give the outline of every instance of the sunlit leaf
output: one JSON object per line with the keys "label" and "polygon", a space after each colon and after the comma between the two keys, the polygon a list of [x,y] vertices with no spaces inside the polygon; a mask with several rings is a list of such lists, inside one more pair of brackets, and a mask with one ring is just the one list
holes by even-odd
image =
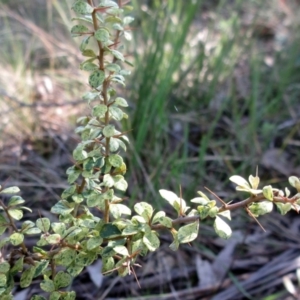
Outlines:
{"label": "sunlit leaf", "polygon": [[38,220],[37,218],[36,225],[41,231],[45,233],[49,231],[50,227],[50,220],[47,218],[39,218]]}
{"label": "sunlit leaf", "polygon": [[149,250],[150,251],[154,251],[159,247],[160,243],[160,242],[156,234],[156,232],[150,230],[146,232],[143,238],[143,242]]}
{"label": "sunlit leaf", "polygon": [[18,196],[12,196],[9,201],[8,204],[9,207],[14,206],[24,203],[25,201],[22,197]]}
{"label": "sunlit leaf", "polygon": [[230,238],[232,231],[229,225],[225,222],[219,217],[217,216],[215,219],[214,224],[214,228],[216,232],[221,238],[226,239]]}
{"label": "sunlit leaf", "polygon": [[103,104],[99,104],[99,105],[94,106],[92,112],[93,116],[95,116],[101,118],[105,117],[105,115],[107,111],[107,106]]}
{"label": "sunlit leaf", "polygon": [[24,238],[24,234],[22,233],[16,232],[12,234],[9,239],[10,239],[10,242],[15,246],[19,245],[23,242]]}
{"label": "sunlit leaf", "polygon": [[281,215],[284,215],[292,209],[292,205],[290,203],[286,203],[276,202],[275,204]]}
{"label": "sunlit leaf", "polygon": [[268,200],[273,201],[273,195],[272,186],[268,185],[268,186],[263,187],[263,193],[264,197]]}
{"label": "sunlit leaf", "polygon": [[199,221],[197,221],[183,226],[179,228],[178,233],[178,242],[181,243],[188,243],[196,239],[198,235],[199,227]]}
{"label": "sunlit leaf", "polygon": [[260,202],[252,203],[249,207],[249,209],[254,216],[257,217],[264,214],[269,213],[272,211],[273,207],[273,203],[269,201],[264,201]]}
{"label": "sunlit leaf", "polygon": [[20,189],[16,186],[12,186],[14,187],[10,187],[3,189],[0,193],[1,194],[14,194],[20,192]]}

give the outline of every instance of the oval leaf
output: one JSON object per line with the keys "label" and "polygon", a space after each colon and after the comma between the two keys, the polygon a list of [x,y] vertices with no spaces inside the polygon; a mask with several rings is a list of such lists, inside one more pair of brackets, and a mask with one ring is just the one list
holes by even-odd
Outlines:
{"label": "oval leaf", "polygon": [[105,43],[109,41],[110,34],[109,34],[108,30],[104,29],[105,28],[101,28],[97,30],[94,35],[97,40],[101,42]]}
{"label": "oval leaf", "polygon": [[273,191],[271,186],[270,185],[268,186],[263,187],[263,194],[267,200],[273,201]]}
{"label": "oval leaf", "polygon": [[219,217],[217,216],[214,223],[214,228],[216,232],[221,238],[226,239],[230,238],[232,231],[229,225],[225,222]]}
{"label": "oval leaf", "polygon": [[178,242],[181,243],[188,243],[196,239],[198,235],[199,227],[199,221],[197,221],[190,224],[183,226],[179,228],[177,238],[178,236]]}
{"label": "oval leaf", "polygon": [[65,272],[61,271],[59,271],[56,275],[54,279],[54,284],[56,288],[56,289],[60,289],[60,288],[69,286],[72,280],[72,279],[71,275]]}
{"label": "oval leaf", "polygon": [[91,86],[92,87],[96,89],[96,88],[100,87],[103,82],[104,82],[105,78],[105,73],[101,70],[97,70],[92,73],[89,78],[89,83]]}
{"label": "oval leaf", "polygon": [[13,187],[6,188],[1,191],[0,194],[14,194],[19,192],[20,190],[17,186],[13,186]]}
{"label": "oval leaf", "polygon": [[74,7],[72,7],[75,12],[79,14],[85,15],[86,14],[90,14],[92,13],[94,9],[89,4],[84,1],[76,1],[73,6]]}

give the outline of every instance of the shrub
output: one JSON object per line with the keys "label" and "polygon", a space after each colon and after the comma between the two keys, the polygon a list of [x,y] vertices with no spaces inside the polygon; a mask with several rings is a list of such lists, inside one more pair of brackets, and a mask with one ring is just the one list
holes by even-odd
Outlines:
{"label": "shrub", "polygon": [[[224,219],[231,220],[230,211],[240,208],[244,209],[254,218],[272,211],[274,204],[282,215],[293,209],[298,211],[300,202],[300,180],[293,176],[289,178],[289,183],[298,191],[292,197],[287,187],[284,192],[269,185],[259,189],[259,177],[250,175],[249,182],[237,175],[230,177],[231,181],[237,185],[236,189],[249,194],[248,198],[236,203],[227,203],[217,197],[219,204],[200,191],[198,197],[191,199],[190,203],[196,203],[195,208],[188,207],[185,200],[171,191],[161,189],[160,194],[174,209],[177,214],[176,220],[168,217],[164,211],[154,212],[153,206],[145,201],[134,204],[135,216],[124,202],[128,185],[125,179],[126,165],[121,155],[129,141],[125,133],[119,127],[118,122],[129,116],[124,111],[128,106],[127,100],[118,95],[119,86],[125,86],[125,77],[131,73],[124,66],[131,65],[124,55],[121,42],[123,38],[131,40],[130,25],[132,17],[123,15],[131,10],[130,6],[108,0],[102,0],[95,6],[92,0],[76,0],[72,6],[78,17],[73,19],[79,23],[71,28],[72,36],[81,38],[80,50],[86,59],[79,65],[81,69],[90,73],[88,82],[91,89],[82,96],[90,109],[90,114],[80,117],[77,121],[79,125],[76,130],[82,139],[73,152],[74,165],[67,169],[69,187],[62,192],[61,199],[52,207],[51,212],[57,215],[58,221],[53,223],[46,217],[38,218],[35,222],[28,220],[22,222],[19,228],[14,221],[22,219],[24,210],[31,210],[23,205],[25,201],[18,194],[20,190],[16,186],[0,189],[1,196],[11,195],[8,201],[0,200],[0,235],[9,231],[9,235],[1,239],[0,248],[8,244],[10,251],[6,261],[0,263],[0,291],[1,299],[13,299],[11,292],[14,286],[14,277],[21,272],[20,286],[24,288],[31,285],[33,279],[42,276],[40,287],[44,292],[49,294],[49,299],[75,299],[75,292],[63,289],[70,285],[72,278],[81,273],[83,269],[101,256],[103,274],[109,274],[116,271],[120,277],[134,273],[137,258],[157,249],[160,245],[159,230],[164,229],[170,232],[173,238],[170,248],[175,251],[180,244],[192,242],[198,235],[199,221],[208,218],[214,219],[214,228],[218,236],[227,239],[231,234],[231,228]],[[39,233],[40,237],[33,249],[28,249],[25,242],[26,236]],[[45,296],[35,295],[31,299],[42,300]]]}

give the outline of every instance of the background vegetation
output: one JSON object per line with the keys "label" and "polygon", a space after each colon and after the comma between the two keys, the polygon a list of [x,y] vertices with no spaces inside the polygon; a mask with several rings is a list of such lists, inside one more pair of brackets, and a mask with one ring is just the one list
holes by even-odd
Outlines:
{"label": "background vegetation", "polygon": [[[181,184],[184,198],[194,197],[196,191],[206,186],[226,200],[236,200],[234,190],[228,181],[229,175],[238,174],[244,176],[254,174],[257,165],[261,179],[280,186],[291,175],[300,176],[299,136],[300,58],[300,4],[293,0],[252,1],[199,1],[141,1],[133,0],[135,22],[133,26],[134,40],[127,50],[128,58],[134,65],[126,93],[130,100],[129,121],[122,126],[131,130],[131,149],[127,154],[128,164],[129,200],[132,205],[137,201],[149,201],[159,209],[163,202],[157,192],[159,188],[167,188],[178,192]],[[57,200],[66,183],[65,169],[71,164],[71,152],[77,138],[73,131],[74,122],[83,109],[81,94],[86,90],[87,74],[79,70],[80,54],[75,40],[70,37],[72,1],[0,0],[0,114],[1,180],[7,185],[15,184],[23,188],[23,196],[33,208],[38,208],[42,215],[49,215],[47,208]],[[260,299],[288,299],[297,285],[290,282],[296,278],[298,250],[299,217],[292,215],[286,221],[270,217],[263,221],[265,234],[253,220],[240,212],[235,219],[236,237],[228,243],[218,240],[208,224],[201,224],[201,238],[191,247],[183,248],[175,255],[165,247],[157,254],[147,258],[148,262],[140,273],[142,289],[138,290],[133,278],[117,279],[108,277],[98,286],[97,295],[90,294],[91,279],[97,272],[88,270],[79,280],[82,298],[111,299],[116,296],[133,297],[160,294],[161,299],[195,299],[215,295],[215,299],[238,299],[256,297]]]}

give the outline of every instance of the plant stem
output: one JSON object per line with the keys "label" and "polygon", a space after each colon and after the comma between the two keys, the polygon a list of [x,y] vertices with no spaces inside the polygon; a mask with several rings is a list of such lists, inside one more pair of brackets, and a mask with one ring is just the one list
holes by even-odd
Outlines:
{"label": "plant stem", "polygon": [[[233,204],[225,205],[219,208],[219,212],[223,212],[228,210],[231,211],[241,208],[245,208],[246,207],[252,203],[257,202],[264,200],[268,201],[263,194],[258,194],[260,195],[253,195],[250,197],[242,201]],[[199,219],[199,216],[189,216],[187,217],[180,217],[172,221],[172,225],[182,224],[186,224],[194,222]],[[298,199],[294,197],[290,198],[287,198],[279,196],[274,196],[272,202],[277,202],[294,204],[293,203]],[[156,225],[151,225],[151,229],[154,230],[168,229],[168,228],[161,224],[154,224]]]}

